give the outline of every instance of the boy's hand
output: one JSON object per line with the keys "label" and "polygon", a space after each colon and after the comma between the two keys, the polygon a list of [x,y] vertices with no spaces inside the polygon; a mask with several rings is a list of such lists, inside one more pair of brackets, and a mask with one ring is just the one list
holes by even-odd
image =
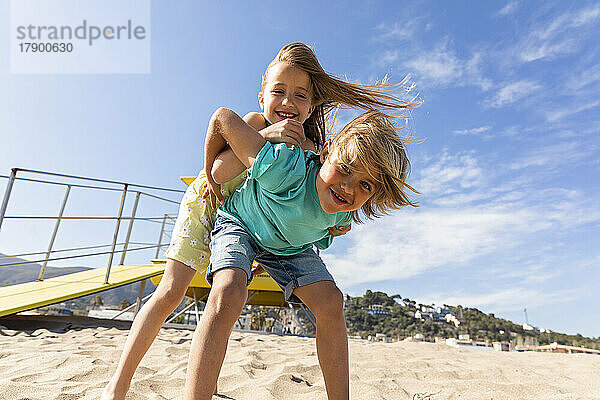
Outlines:
{"label": "boy's hand", "polygon": [[350,231],[351,229],[351,225],[347,225],[349,226],[334,227],[329,227],[328,229],[331,236],[335,237],[339,236],[344,235]]}
{"label": "boy's hand", "polygon": [[298,121],[291,119],[286,119],[269,126],[259,131],[260,134],[268,141],[274,143],[284,143],[301,147],[302,143],[306,140],[302,124]]}

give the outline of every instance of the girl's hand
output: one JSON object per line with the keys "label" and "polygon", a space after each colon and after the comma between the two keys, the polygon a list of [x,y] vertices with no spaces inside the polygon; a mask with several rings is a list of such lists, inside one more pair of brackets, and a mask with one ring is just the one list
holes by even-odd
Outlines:
{"label": "girl's hand", "polygon": [[335,237],[339,236],[344,235],[350,231],[351,229],[351,225],[347,225],[349,226],[334,227],[329,227],[328,229],[331,236]]}
{"label": "girl's hand", "polygon": [[259,131],[260,134],[268,141],[274,143],[284,143],[301,147],[302,143],[306,140],[302,124],[298,121],[291,119],[286,119],[269,126]]}
{"label": "girl's hand", "polygon": [[208,183],[204,183],[203,190],[202,198],[208,200],[214,209],[218,205],[217,200],[221,205],[224,201],[224,197],[220,191],[220,186],[213,181],[214,186]]}
{"label": "girl's hand", "polygon": [[258,264],[251,272],[253,277],[261,274],[266,272],[262,266],[262,265]]}

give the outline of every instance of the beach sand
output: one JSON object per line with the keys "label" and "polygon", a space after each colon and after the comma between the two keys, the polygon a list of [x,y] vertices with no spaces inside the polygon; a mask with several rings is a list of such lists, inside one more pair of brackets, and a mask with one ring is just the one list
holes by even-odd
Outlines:
{"label": "beach sand", "polygon": [[[600,399],[600,356],[583,354],[507,353],[455,349],[444,344],[420,343],[374,343],[350,339],[351,374],[351,399],[425,399],[416,393],[435,393],[429,400],[462,399],[520,399]],[[58,330],[37,329],[33,331],[0,329],[0,399],[14,400],[37,399],[73,400],[78,399],[96,399],[115,368],[128,331],[111,327],[89,327]],[[325,390],[316,354],[315,339],[234,331],[229,342],[229,349],[218,383],[218,395],[212,399],[326,399]],[[138,369],[127,399],[180,399],[182,391],[192,330],[163,329]]]}

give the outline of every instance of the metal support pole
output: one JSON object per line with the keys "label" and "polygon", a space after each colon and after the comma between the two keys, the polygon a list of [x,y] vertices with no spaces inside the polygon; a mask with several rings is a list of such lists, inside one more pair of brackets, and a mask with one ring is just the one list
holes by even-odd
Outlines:
{"label": "metal support pole", "polygon": [[304,304],[300,304],[300,307],[304,312],[308,319],[313,325],[316,330],[316,321],[311,313]]}
{"label": "metal support pole", "polygon": [[14,182],[16,177],[16,174],[18,170],[17,168],[13,168],[12,170],[11,168],[11,174],[8,181],[5,191],[3,202],[0,211],[0,228],[1,230],[2,223],[5,215],[13,185]]}
{"label": "metal support pole", "polygon": [[117,241],[119,228],[123,209],[126,197],[128,186],[128,184],[124,184],[120,206],[117,218],[117,221],[113,238],[112,246],[107,267],[104,284],[109,284],[109,279],[110,271],[115,249]]}
{"label": "metal support pole", "polygon": [[70,193],[71,187],[72,186],[68,185],[65,194],[59,213],[58,218],[56,221],[54,229],[46,254],[46,258],[40,270],[39,275],[37,280],[42,281],[44,277],[47,265],[53,246],[56,237],[66,204],[68,197]]}
{"label": "metal support pole", "polygon": [[166,321],[165,323],[169,323],[179,316],[180,315],[184,313],[190,309],[190,308],[194,306],[194,303],[191,303],[179,312]]}
{"label": "metal support pole", "polygon": [[158,258],[160,252],[163,234],[165,229],[165,226],[168,214],[164,214],[162,225],[158,241],[157,246],[156,255],[155,253],[155,258]]}
{"label": "metal support pole", "polygon": [[135,216],[141,193],[141,192],[138,191],[136,197],[133,207],[131,218],[127,233],[121,258],[119,265],[123,265],[124,263],[125,258],[131,234]]}
{"label": "metal support pole", "polygon": [[288,303],[291,310],[298,324],[299,325],[304,336],[307,336],[306,332],[292,304],[290,303]]}
{"label": "metal support pole", "polygon": [[143,293],[145,288],[146,282],[147,279],[143,279],[140,283],[137,300],[136,299],[136,304],[134,314],[134,319],[138,313],[141,306]]}
{"label": "metal support pole", "polygon": [[196,325],[199,325],[200,321],[199,311],[198,306],[198,302],[197,300],[195,287],[193,287],[192,290],[193,290],[194,300],[195,311],[196,319]]}
{"label": "metal support pole", "polygon": [[[122,310],[117,314],[110,318],[111,319],[115,319],[119,316],[123,314],[136,306],[136,304],[132,304]],[[142,299],[142,302],[146,301],[148,299],[152,296],[153,292]]]}

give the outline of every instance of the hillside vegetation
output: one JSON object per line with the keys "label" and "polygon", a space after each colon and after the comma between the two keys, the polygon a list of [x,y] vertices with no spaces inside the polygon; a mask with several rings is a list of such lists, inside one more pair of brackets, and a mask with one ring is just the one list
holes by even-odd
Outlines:
{"label": "hillside vegetation", "polygon": [[[402,299],[400,295],[389,296],[385,293],[368,291],[363,296],[346,298],[346,307],[345,312],[348,330],[351,335],[359,335],[364,338],[377,333],[383,333],[390,337],[401,338],[421,334],[430,340],[436,337],[451,338],[457,338],[459,334],[468,334],[473,340],[511,342],[515,345],[530,344],[537,344],[542,345],[554,342],[561,344],[578,346],[600,350],[600,338],[588,338],[581,335],[570,335],[548,331],[542,332],[538,329],[526,330],[523,326],[504,319],[495,317],[493,313],[487,314],[475,308],[445,305],[443,307],[457,317],[460,322],[458,327],[445,321],[438,321],[414,318],[415,313],[425,307],[434,307],[415,303],[409,299]],[[374,315],[368,311],[375,305],[382,305],[389,315]]]}

